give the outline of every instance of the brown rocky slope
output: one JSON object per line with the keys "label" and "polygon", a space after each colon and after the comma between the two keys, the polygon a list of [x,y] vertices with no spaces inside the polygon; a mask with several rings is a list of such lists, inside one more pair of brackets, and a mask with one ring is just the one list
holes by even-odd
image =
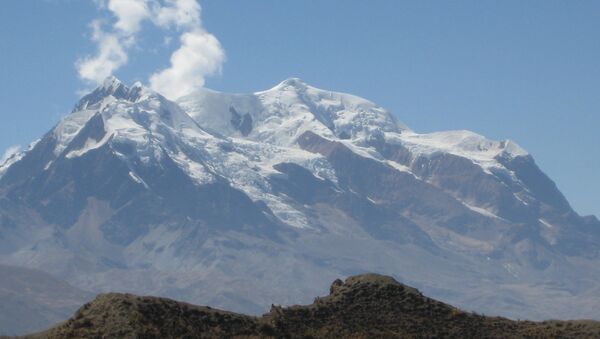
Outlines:
{"label": "brown rocky slope", "polygon": [[517,321],[496,317],[488,317],[463,311],[441,302],[423,296],[418,290],[399,283],[390,277],[372,274],[366,274],[335,281],[328,296],[316,298],[313,304],[307,306],[273,307],[270,312],[258,318],[154,297],[142,297],[125,294],[103,294],[84,306],[69,320],[45,332],[31,336],[30,338],[257,338],[600,338],[600,323],[591,321],[549,321],[541,322]]}

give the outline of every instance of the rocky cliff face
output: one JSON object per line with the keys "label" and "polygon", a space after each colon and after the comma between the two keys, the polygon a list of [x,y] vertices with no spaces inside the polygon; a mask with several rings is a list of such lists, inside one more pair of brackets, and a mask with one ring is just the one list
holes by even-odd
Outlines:
{"label": "rocky cliff face", "polygon": [[204,90],[172,102],[137,83],[131,89],[112,77],[76,105],[74,111],[23,153],[12,155],[10,162],[0,165],[0,262],[44,270],[60,276],[78,288],[95,292],[114,291],[154,294],[256,314],[264,312],[272,302],[286,305],[308,301],[335,278],[373,270],[398,277],[433,296],[470,310],[521,318],[591,318],[600,314],[599,305],[591,301],[598,297],[600,224],[596,218],[578,216],[552,182],[537,166],[532,156],[511,141],[492,141],[467,130],[423,134],[415,133],[380,106],[356,96],[317,89],[297,79],[288,79],[270,90],[249,94],[229,94]]}

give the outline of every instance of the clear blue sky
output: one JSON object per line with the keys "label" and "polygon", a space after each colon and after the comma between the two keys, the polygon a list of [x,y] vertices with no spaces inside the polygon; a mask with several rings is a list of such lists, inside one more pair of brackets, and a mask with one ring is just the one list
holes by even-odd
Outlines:
{"label": "clear blue sky", "polygon": [[[203,26],[219,39],[227,54],[222,74],[207,79],[207,87],[224,91],[249,92],[268,88],[287,77],[296,76],[317,87],[352,93],[372,100],[389,109],[414,130],[421,132],[452,129],[470,129],[494,139],[513,139],[532,153],[539,165],[557,184],[579,213],[600,215],[600,1],[358,1],[338,0],[304,1],[260,0],[255,1],[203,0]],[[78,78],[74,65],[75,60],[95,50],[89,39],[89,23],[100,15],[92,1],[60,0],[3,0],[0,13],[0,116],[0,149],[26,144],[42,135],[70,110],[78,97],[75,92],[86,87]],[[139,45],[131,53],[129,63],[114,74],[126,82],[146,81],[152,72],[167,65],[173,47],[166,48],[156,29],[149,26],[139,38]]]}

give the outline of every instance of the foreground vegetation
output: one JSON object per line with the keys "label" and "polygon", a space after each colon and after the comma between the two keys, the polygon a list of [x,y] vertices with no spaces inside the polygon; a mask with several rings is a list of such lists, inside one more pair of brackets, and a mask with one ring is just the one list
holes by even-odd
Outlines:
{"label": "foreground vegetation", "polygon": [[465,312],[444,303],[425,297],[417,290],[397,282],[390,277],[368,274],[348,278],[345,282],[336,279],[328,296],[316,298],[313,304],[305,306],[279,307],[274,305],[270,312],[258,318],[184,303],[162,298],[137,296],[125,294],[103,294],[84,306],[69,320],[45,332],[28,337],[31,338],[281,338],[489,338],[600,338],[600,323],[591,321],[547,321],[543,322],[515,321],[499,317],[491,317]]}

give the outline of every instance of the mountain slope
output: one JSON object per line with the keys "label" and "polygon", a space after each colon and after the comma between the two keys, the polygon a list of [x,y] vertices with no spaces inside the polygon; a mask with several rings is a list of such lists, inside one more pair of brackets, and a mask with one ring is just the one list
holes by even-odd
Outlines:
{"label": "mountain slope", "polygon": [[571,338],[592,338],[600,335],[600,323],[588,321],[550,321],[541,323],[514,321],[503,318],[495,318],[464,312],[451,306],[424,296],[417,290],[399,283],[392,278],[373,274],[349,277],[345,282],[337,279],[332,285],[328,296],[316,298],[313,304],[306,306],[294,306],[286,308],[273,306],[270,312],[259,318],[152,297],[138,297],[133,295],[113,294],[100,295],[92,302],[82,307],[70,320],[33,338],[85,338],[98,337],[142,338],[179,338],[183,337],[206,338],[222,337],[235,338],[375,338],[405,337],[484,338],[546,338],[550,337]]}
{"label": "mountain slope", "polygon": [[40,271],[4,265],[0,265],[0,335],[14,335],[20,333],[31,333],[45,329],[70,316],[83,303],[92,299],[93,295],[73,287],[55,277]]}
{"label": "mountain slope", "polygon": [[81,99],[72,112],[26,151],[14,156],[0,171],[0,262],[40,269],[61,276],[76,287],[97,292],[116,291],[159,295],[254,314],[263,313],[273,301],[283,305],[307,302],[336,277],[372,271],[393,275],[433,296],[466,309],[519,318],[591,318],[600,314],[599,305],[591,301],[598,297],[600,224],[596,218],[578,216],[551,180],[537,166],[532,156],[511,141],[492,141],[467,130],[422,134],[412,131],[385,109],[356,96],[317,89],[297,79],[289,79],[271,89],[251,94],[230,94],[204,90],[172,102],[137,83],[129,88],[114,78],[108,78],[103,85]]}

